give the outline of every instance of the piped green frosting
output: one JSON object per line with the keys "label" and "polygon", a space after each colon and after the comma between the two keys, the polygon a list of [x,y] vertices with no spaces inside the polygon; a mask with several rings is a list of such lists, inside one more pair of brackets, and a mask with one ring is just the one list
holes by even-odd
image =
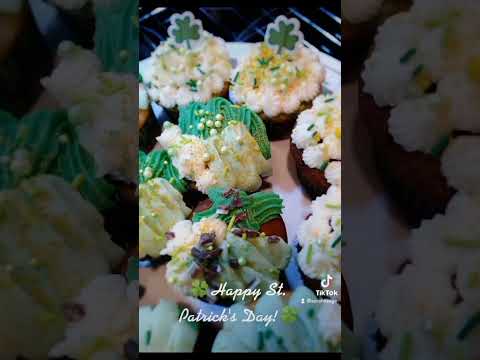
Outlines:
{"label": "piped green frosting", "polygon": [[151,179],[161,177],[167,180],[179,191],[183,193],[187,191],[187,185],[186,181],[182,179],[177,169],[173,164],[171,158],[166,150],[155,150],[147,154],[139,150],[139,182],[144,183]]}
{"label": "piped green frosting", "polygon": [[112,206],[114,189],[110,184],[103,179],[97,177],[94,159],[80,144],[74,127],[68,119],[68,114],[64,111],[47,112],[43,111],[30,114],[19,120],[5,112],[0,111],[0,159],[1,163],[0,170],[0,190],[16,187],[22,180],[40,174],[49,174],[61,177],[71,184],[88,200],[101,210]]}
{"label": "piped green frosting", "polygon": [[[255,112],[244,106],[238,106],[233,104],[224,98],[216,97],[206,103],[192,102],[188,105],[180,108],[179,125],[183,134],[193,135],[203,138],[209,138],[211,129],[215,129],[219,132],[221,131],[232,122],[242,122],[249,130],[252,135],[256,140],[263,155],[267,159],[271,159],[271,149],[264,123],[261,119]],[[204,127],[200,126],[203,117],[205,124],[208,120],[212,121],[214,125],[211,127],[205,125]],[[220,120],[217,120],[217,114],[221,115]],[[219,127],[215,126],[216,121],[219,121]]]}
{"label": "piped green frosting", "polygon": [[221,220],[228,224],[232,221],[233,217],[237,219],[241,219],[245,217],[243,220],[236,222],[236,226],[250,229],[259,230],[263,224],[281,216],[283,208],[283,201],[278,194],[270,192],[260,192],[249,195],[245,192],[215,187],[209,190],[208,195],[213,204],[208,210],[201,212],[197,212],[193,217],[193,221],[197,222],[207,217],[216,216]]}
{"label": "piped green frosting", "polygon": [[96,24],[96,29],[94,38],[95,42],[95,52],[102,61],[105,71],[110,71],[126,73],[137,73],[139,56],[138,51],[139,26],[138,17],[138,0],[114,0],[107,2],[96,2],[95,12]]}

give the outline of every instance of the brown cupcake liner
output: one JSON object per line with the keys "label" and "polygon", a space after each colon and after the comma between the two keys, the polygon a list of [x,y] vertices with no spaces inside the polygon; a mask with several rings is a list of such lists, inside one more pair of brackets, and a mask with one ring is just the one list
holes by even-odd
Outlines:
{"label": "brown cupcake liner", "polygon": [[298,178],[304,190],[309,196],[313,200],[322,195],[325,194],[330,186],[325,176],[325,172],[318,169],[311,168],[304,163],[303,158],[303,150],[297,148],[297,147],[290,139],[290,153],[294,160],[296,168]]}

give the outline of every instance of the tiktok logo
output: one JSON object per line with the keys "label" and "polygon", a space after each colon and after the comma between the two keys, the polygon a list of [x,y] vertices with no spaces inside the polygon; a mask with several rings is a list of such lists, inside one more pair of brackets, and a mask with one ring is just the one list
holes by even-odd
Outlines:
{"label": "tiktok logo", "polygon": [[330,287],[332,282],[335,279],[329,274],[327,274],[326,278],[322,280],[321,281],[321,287],[324,288],[328,288]]}

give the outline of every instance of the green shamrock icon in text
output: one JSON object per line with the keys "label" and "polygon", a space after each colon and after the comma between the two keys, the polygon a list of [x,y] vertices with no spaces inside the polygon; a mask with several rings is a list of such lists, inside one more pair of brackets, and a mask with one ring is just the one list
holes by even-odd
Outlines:
{"label": "green shamrock icon in text", "polygon": [[186,44],[188,49],[192,49],[193,43],[201,39],[201,34],[203,30],[201,21],[195,18],[191,12],[187,11],[182,14],[173,14],[170,19],[171,24],[168,29],[168,34],[177,44],[182,45]]}
{"label": "green shamrock icon in text", "polygon": [[297,320],[298,316],[298,309],[292,306],[285,306],[282,310],[281,317],[284,322],[289,324],[294,322]]}
{"label": "green shamrock icon in text", "polygon": [[294,18],[288,19],[282,15],[276,18],[275,21],[267,26],[267,30],[265,36],[265,41],[271,48],[275,49],[278,54],[281,54],[284,49],[288,51],[294,51],[298,45],[303,42],[303,35],[300,30],[300,25],[298,20]]}
{"label": "green shamrock icon in text", "polygon": [[202,298],[205,297],[208,293],[208,289],[209,287],[205,280],[196,280],[192,282],[192,295],[198,298]]}

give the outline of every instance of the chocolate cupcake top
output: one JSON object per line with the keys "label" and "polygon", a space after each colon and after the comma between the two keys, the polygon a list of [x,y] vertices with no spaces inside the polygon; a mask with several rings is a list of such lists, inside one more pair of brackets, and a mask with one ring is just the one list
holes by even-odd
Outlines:
{"label": "chocolate cupcake top", "polygon": [[183,201],[181,193],[168,181],[163,178],[155,178],[139,185],[139,255],[142,257],[149,255],[156,258],[164,248],[168,237],[167,233],[174,224],[184,219],[190,214],[190,210]]}
{"label": "chocolate cupcake top", "polygon": [[[193,181],[200,192],[207,193],[209,189],[216,186],[227,187],[232,187],[251,192],[258,190],[262,183],[262,177],[271,174],[271,164],[263,155],[262,150],[269,154],[270,149],[263,136],[263,128],[258,132],[253,122],[249,122],[259,140],[252,136],[244,122],[231,120],[227,126],[222,123],[227,121],[223,115],[223,120],[211,120],[196,114],[198,120],[193,121],[198,123],[195,131],[191,118],[183,117],[180,127],[167,122],[161,135],[157,139],[161,147],[167,150],[181,177]],[[203,131],[206,127],[210,128],[208,135]],[[183,134],[182,127],[186,129],[187,133]],[[262,145],[261,149],[258,140]]]}
{"label": "chocolate cupcake top", "polygon": [[335,289],[340,289],[341,285],[340,269],[341,265],[341,243],[342,233],[341,210],[341,191],[339,187],[331,185],[326,194],[319,197],[312,203],[312,213],[310,217],[301,224],[298,233],[298,238],[299,244],[302,248],[298,256],[298,262],[301,269],[309,278],[321,280],[325,278],[329,275],[333,277]]}
{"label": "chocolate cupcake top", "polygon": [[[9,358],[16,358],[19,353],[28,358],[44,358],[51,348],[62,339],[68,321],[61,309],[98,275],[109,273],[112,268],[120,263],[124,252],[112,242],[103,227],[103,219],[99,212],[69,184],[59,177],[50,175],[39,175],[23,181],[14,189],[0,191],[0,203],[2,211],[0,230],[5,236],[0,237],[1,258],[0,275],[0,285],[2,292],[3,307],[8,308],[8,314],[1,322],[0,331],[4,339],[8,339],[2,347],[2,355]],[[22,331],[12,331],[12,329],[22,329]]]}
{"label": "chocolate cupcake top", "polygon": [[155,307],[141,306],[138,313],[139,327],[138,331],[139,335],[139,352],[153,352],[157,353],[168,352],[183,352],[188,353],[193,351],[198,335],[198,328],[191,323],[186,321],[181,322],[178,320],[180,309],[176,304],[164,299],[162,299]]}
{"label": "chocolate cupcake top", "polygon": [[0,162],[0,189],[14,188],[23,180],[39,174],[50,174],[62,177],[81,193],[84,198],[91,202],[100,210],[113,206],[113,187],[97,174],[93,157],[80,143],[78,134],[73,124],[69,121],[67,112],[61,111],[48,112],[44,111],[32,113],[20,119],[16,119],[8,113],[0,111]]}
{"label": "chocolate cupcake top", "polygon": [[331,95],[321,95],[314,100],[312,108],[304,111],[299,116],[296,125],[292,133],[292,141],[299,149],[303,150],[302,158],[306,165],[312,168],[326,172],[327,179],[330,183],[339,185],[340,181],[341,139],[341,94],[333,94]]}
{"label": "chocolate cupcake top", "polygon": [[143,74],[148,93],[152,100],[167,108],[185,105],[193,101],[206,102],[213,96],[222,92],[230,77],[231,66],[225,42],[221,39],[203,30],[200,20],[194,18],[191,12],[172,15],[169,30],[169,38],[158,46],[152,54],[152,64]]}
{"label": "chocolate cupcake top", "polygon": [[290,19],[280,16],[268,27],[264,42],[253,45],[251,53],[242,62],[234,73],[231,81],[230,96],[233,102],[246,105],[256,112],[264,112],[267,116],[272,117],[284,113],[292,113],[299,109],[302,102],[310,101],[321,92],[321,86],[325,76],[325,72],[317,53],[303,44],[303,36],[299,29],[299,22],[295,19]]}
{"label": "chocolate cupcake top", "polygon": [[292,293],[288,302],[278,296],[262,296],[253,310],[256,315],[263,314],[278,314],[275,320],[267,326],[262,322],[241,322],[245,317],[246,308],[242,305],[236,304],[231,307],[231,312],[236,314],[238,320],[234,322],[226,322],[217,336],[213,345],[212,352],[336,352],[341,351],[341,313],[339,304],[317,304],[318,299],[312,291],[304,287],[299,287]]}
{"label": "chocolate cupcake top", "polygon": [[[291,254],[291,247],[277,235],[268,236],[259,231],[260,226],[280,216],[282,208],[281,199],[275,194],[266,192],[265,196],[249,195],[233,190],[217,189],[211,191],[213,203],[209,210],[194,214],[193,222],[188,220],[177,223],[169,233],[169,240],[162,254],[170,255],[172,259],[167,265],[166,279],[187,294],[213,301],[219,300],[220,296],[214,296],[211,292],[224,284],[227,289],[267,290],[272,283],[278,282],[280,273],[288,264]],[[233,301],[241,301],[232,294],[224,294],[225,297],[233,297]],[[251,301],[251,295],[247,298],[239,298],[243,301]]]}

